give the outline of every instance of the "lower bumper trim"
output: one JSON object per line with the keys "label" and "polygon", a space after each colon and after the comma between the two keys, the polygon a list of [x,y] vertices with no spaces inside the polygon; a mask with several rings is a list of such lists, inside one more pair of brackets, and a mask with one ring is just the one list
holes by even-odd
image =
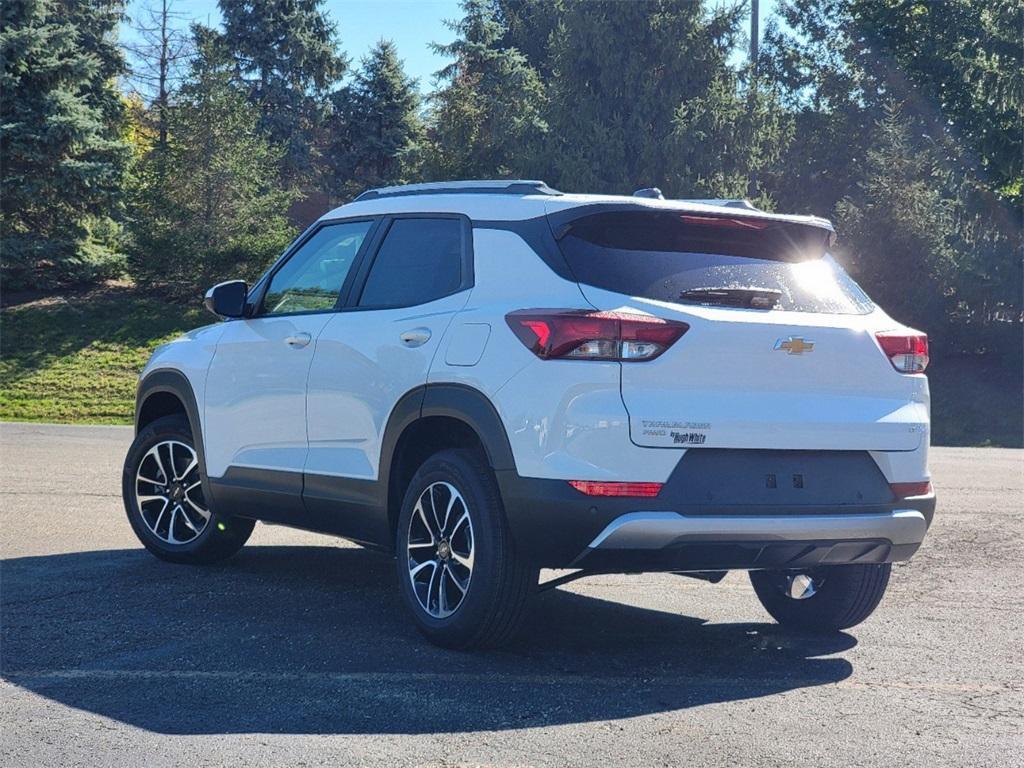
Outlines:
{"label": "lower bumper trim", "polygon": [[612,521],[595,537],[581,557],[594,550],[656,550],[700,542],[772,542],[787,543],[833,541],[868,541],[885,542],[895,547],[918,546],[923,540],[929,524],[920,510],[898,509],[891,512],[874,514],[761,516],[689,516],[667,511],[648,512],[640,511],[623,514]]}

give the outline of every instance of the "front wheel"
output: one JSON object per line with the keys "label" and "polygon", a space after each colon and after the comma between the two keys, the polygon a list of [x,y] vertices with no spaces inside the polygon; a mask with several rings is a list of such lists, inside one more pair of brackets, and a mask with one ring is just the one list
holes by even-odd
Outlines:
{"label": "front wheel", "polygon": [[505,519],[498,486],[489,467],[478,453],[461,449],[442,451],[426,461],[409,484],[402,505],[396,536],[397,567],[401,593],[419,630],[433,643],[450,648],[492,647],[508,640],[518,627],[530,594],[535,590],[539,571],[528,564],[517,552]]}
{"label": "front wheel", "polygon": [[140,541],[149,551],[161,559],[179,563],[212,563],[230,556],[244,545],[254,528],[254,521],[217,515],[203,494],[198,457],[188,421],[177,415],[158,419],[140,431],[128,451],[122,475],[122,495],[129,522]]}
{"label": "front wheel", "polygon": [[862,564],[852,565],[825,566],[804,571],[750,571],[750,578],[756,594],[763,606],[780,624],[806,631],[829,632],[850,628],[867,619],[877,607],[885,592],[890,578],[891,564]]}

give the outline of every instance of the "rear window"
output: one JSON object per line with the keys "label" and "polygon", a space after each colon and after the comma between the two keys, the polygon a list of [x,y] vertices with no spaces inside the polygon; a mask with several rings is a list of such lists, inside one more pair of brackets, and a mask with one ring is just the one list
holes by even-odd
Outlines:
{"label": "rear window", "polygon": [[771,296],[776,309],[805,312],[865,315],[873,309],[872,301],[826,252],[828,234],[818,227],[754,219],[661,212],[610,212],[581,217],[562,229],[559,245],[579,283],[634,296],[675,303],[723,304],[723,295],[761,292]]}

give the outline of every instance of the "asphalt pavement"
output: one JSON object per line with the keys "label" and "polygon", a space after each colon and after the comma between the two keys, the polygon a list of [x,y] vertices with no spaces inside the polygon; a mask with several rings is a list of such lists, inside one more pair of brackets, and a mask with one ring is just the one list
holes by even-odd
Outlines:
{"label": "asphalt pavement", "polygon": [[672,575],[605,576],[582,580],[538,596],[523,635],[507,650],[482,653],[453,653],[428,646],[401,612],[392,560],[336,539],[261,524],[240,554],[216,567],[190,567],[160,563],[140,547],[127,524],[120,498],[120,466],[132,434],[128,428],[1,424],[0,446],[0,766],[273,766],[355,765],[378,766],[1024,766],[1024,450],[934,448],[931,462],[940,505],[929,537],[913,561],[895,568],[888,594],[873,617],[851,631],[818,638],[788,633],[769,622],[742,573],[733,573],[716,586]]}

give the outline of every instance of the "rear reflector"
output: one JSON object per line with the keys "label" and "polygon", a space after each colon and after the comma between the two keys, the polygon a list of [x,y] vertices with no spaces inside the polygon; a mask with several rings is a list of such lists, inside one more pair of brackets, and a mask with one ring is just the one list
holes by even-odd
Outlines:
{"label": "rear reflector", "polygon": [[876,333],[877,341],[895,369],[903,373],[923,373],[929,364],[929,351],[927,334],[908,329],[904,331],[889,331]]}
{"label": "rear reflector", "polygon": [[931,494],[932,490],[931,484],[928,480],[921,482],[899,483],[889,484],[894,495],[898,498],[904,498],[927,495]]}
{"label": "rear reflector", "polygon": [[662,487],[662,483],[646,482],[613,482],[581,481],[575,480],[568,483],[583,494],[590,496],[621,497],[644,497],[648,498],[657,496]]}
{"label": "rear reflector", "polygon": [[688,324],[640,314],[581,310],[541,310],[518,310],[508,314],[505,319],[511,329],[525,346],[542,359],[564,359],[639,362],[655,359],[679,339],[689,328]]}

